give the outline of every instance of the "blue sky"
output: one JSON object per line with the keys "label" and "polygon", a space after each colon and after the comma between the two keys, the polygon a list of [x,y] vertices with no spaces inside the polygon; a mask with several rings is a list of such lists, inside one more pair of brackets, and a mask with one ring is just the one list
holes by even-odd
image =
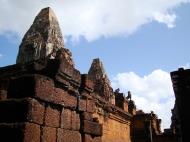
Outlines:
{"label": "blue sky", "polygon": [[184,67],[189,68],[190,58],[189,54],[190,36],[190,19],[189,15],[190,11],[190,1],[186,0],[167,0],[165,3],[159,0],[152,1],[144,0],[142,5],[138,0],[119,0],[121,4],[111,0],[96,0],[92,2],[88,0],[82,0],[76,1],[72,0],[64,2],[61,0],[56,3],[49,0],[46,2],[17,0],[17,2],[6,1],[0,0],[0,5],[4,5],[0,11],[0,67],[15,64],[17,54],[19,45],[24,34],[31,25],[34,18],[41,8],[51,6],[55,12],[57,16],[65,38],[65,46],[71,50],[76,68],[83,73],[87,73],[94,58],[100,58],[111,81],[114,88],[118,88],[126,94],[128,90],[132,90],[132,97],[135,101],[139,109],[142,109],[146,112],[155,111],[159,117],[163,119],[163,128],[169,127],[171,114],[170,111],[173,107],[174,103],[174,97],[169,72],[176,70],[180,67]]}
{"label": "blue sky", "polygon": [[177,18],[175,27],[171,29],[167,28],[164,24],[160,24],[156,22],[152,22],[148,24],[143,26],[136,32],[132,35],[125,37],[120,36],[111,38],[101,38],[95,41],[90,42],[83,40],[79,41],[76,45],[66,44],[71,50],[73,54],[75,61],[77,67],[83,72],[87,72],[91,63],[92,59],[97,57],[101,58],[108,73],[110,77],[111,76],[120,72],[124,72],[133,71],[141,75],[144,75],[151,72],[156,69],[160,68],[166,71],[170,72],[175,70],[179,67],[184,66],[189,63],[190,59],[189,52],[190,54],[190,39],[189,41],[190,33],[190,28],[187,28],[190,23],[190,18],[188,14],[190,11],[190,4],[184,5],[176,9]]}
{"label": "blue sky", "polygon": [[[189,53],[190,49],[189,47],[190,43],[189,36],[190,38],[190,29],[186,27],[190,24],[190,19],[188,13],[190,13],[190,4],[186,4],[179,7],[174,10],[177,16],[176,20],[175,27],[171,29],[164,25],[154,21],[142,26],[136,32],[131,35],[125,36],[119,36],[107,38],[103,37],[90,42],[81,37],[80,40],[74,43],[70,41],[71,42],[66,42],[66,47],[72,51],[76,66],[81,72],[87,72],[89,68],[93,58],[100,58],[103,62],[109,76],[111,76],[120,72],[124,72],[133,71],[141,75],[144,75],[151,72],[152,70],[160,68],[169,72],[175,70],[179,67],[184,66],[189,63],[190,59]],[[0,42],[1,44],[0,53],[3,57],[0,57],[0,67],[4,66],[14,64],[18,50],[19,45],[22,39],[15,34],[16,33],[11,33],[11,37],[3,35],[0,35]]]}

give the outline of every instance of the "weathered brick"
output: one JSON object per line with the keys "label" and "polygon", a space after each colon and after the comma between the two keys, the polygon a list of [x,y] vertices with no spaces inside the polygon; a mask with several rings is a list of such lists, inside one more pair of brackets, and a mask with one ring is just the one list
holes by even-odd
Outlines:
{"label": "weathered brick", "polygon": [[0,141],[5,142],[40,142],[40,126],[36,124],[30,123],[21,123],[7,124],[3,123],[5,124],[0,124]]}
{"label": "weathered brick", "polygon": [[87,74],[82,74],[81,79],[81,84],[80,89],[83,90],[90,92],[92,92],[93,89],[92,89],[94,86],[93,82],[90,80],[89,79]]}
{"label": "weathered brick", "polygon": [[96,122],[92,122],[87,120],[84,120],[83,127],[83,132],[89,134],[97,136],[101,136],[102,134],[102,125]]}
{"label": "weathered brick", "polygon": [[48,127],[42,127],[42,133],[41,138],[41,142],[56,142],[56,135],[57,137],[56,132],[56,128]]}
{"label": "weathered brick", "polygon": [[84,142],[102,142],[101,137],[92,137],[91,135],[85,134],[84,137]]}
{"label": "weathered brick", "polygon": [[77,97],[73,95],[69,94],[67,93],[69,92],[63,91],[65,90],[58,88],[53,89],[55,90],[54,93],[54,97],[55,97],[57,98],[53,100],[57,100],[56,102],[64,105],[64,107],[71,108],[76,108],[77,104]]}
{"label": "weathered brick", "polygon": [[92,121],[93,119],[92,113],[84,112],[82,114],[82,118],[83,120],[87,120]]}
{"label": "weathered brick", "polygon": [[79,87],[81,80],[81,75],[79,71],[75,69],[72,65],[68,64],[68,62],[64,59],[65,60],[61,60],[59,67],[58,72],[55,77],[57,81],[65,85],[69,85],[71,83],[75,82],[75,86],[76,84],[78,88]]}
{"label": "weathered brick", "polygon": [[67,129],[78,130],[80,129],[80,118],[78,113],[75,112],[77,111],[72,111],[68,109],[63,109],[61,116],[61,128]]}
{"label": "weathered brick", "polygon": [[35,90],[34,95],[39,98],[46,101],[51,102],[55,101],[54,100],[54,84],[53,80],[45,76],[37,75],[34,76],[35,84],[35,88],[34,88]]}
{"label": "weathered brick", "polygon": [[95,102],[93,100],[89,99],[87,99],[87,112],[93,113],[94,111],[95,113]]}
{"label": "weathered brick", "polygon": [[102,142],[102,138],[100,137],[94,137],[93,140],[93,142]]}
{"label": "weathered brick", "polygon": [[7,97],[10,98],[16,98],[33,97],[38,98],[45,101],[57,104],[63,105],[66,107],[76,107],[77,103],[77,99],[76,96],[72,95],[69,94],[62,89],[58,88],[54,88],[54,81],[50,78],[42,75],[38,75],[34,74],[35,75],[24,75],[22,76],[11,80],[10,83],[8,90]]}
{"label": "weathered brick", "polygon": [[84,133],[83,140],[85,142],[93,142],[92,137],[91,139],[91,135],[85,134]]}
{"label": "weathered brick", "polygon": [[78,106],[79,111],[86,111],[87,106],[87,102],[86,99],[79,99],[79,108]]}
{"label": "weathered brick", "polygon": [[79,130],[80,128],[80,118],[78,113],[75,112],[77,111],[72,111],[71,119],[72,121],[71,122],[71,126],[72,130]]}
{"label": "weathered brick", "polygon": [[40,142],[40,126],[32,123],[26,123],[24,131],[24,142]]}
{"label": "weathered brick", "polygon": [[39,103],[37,100],[33,99],[30,101],[30,107],[29,105],[30,112],[29,110],[28,117],[27,115],[29,121],[34,122],[41,124],[43,124],[43,122],[45,110],[44,104]]}
{"label": "weathered brick", "polygon": [[37,100],[33,99],[23,99],[21,100],[12,100],[0,101],[0,114],[2,114],[0,118],[0,122],[3,123],[3,122],[6,123],[23,122],[28,122],[26,121],[33,122],[40,124],[43,124],[44,108],[43,104],[40,104]]}
{"label": "weathered brick", "polygon": [[81,133],[80,135],[79,131],[74,131],[62,129],[58,129],[57,138],[57,142],[82,142],[81,137]]}
{"label": "weathered brick", "polygon": [[46,108],[45,115],[45,126],[55,127],[59,127],[60,119],[60,113],[59,109],[51,106],[47,106]]}
{"label": "weathered brick", "polygon": [[[78,72],[78,70],[74,68],[73,70],[72,79],[73,80],[77,83],[74,83],[80,85],[81,81],[81,75],[79,70]],[[79,86],[78,85],[78,87],[79,87]]]}
{"label": "weathered brick", "polygon": [[71,118],[72,114],[71,110],[67,109],[63,109],[61,115],[61,128],[67,129],[71,129],[71,121],[72,119],[71,120],[72,116]]}
{"label": "weathered brick", "polygon": [[53,91],[52,99],[55,103],[63,105],[65,105],[65,103],[64,94],[67,93],[67,92],[62,89],[58,88],[54,88],[54,93]]}

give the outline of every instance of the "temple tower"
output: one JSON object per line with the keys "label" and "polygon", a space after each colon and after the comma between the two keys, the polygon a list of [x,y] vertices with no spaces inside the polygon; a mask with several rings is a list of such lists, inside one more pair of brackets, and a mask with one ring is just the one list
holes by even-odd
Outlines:
{"label": "temple tower", "polygon": [[100,59],[96,58],[98,59],[94,59],[89,70],[88,75],[90,80],[92,80],[95,85],[94,88],[94,92],[98,94],[106,100],[108,101],[112,101],[111,100],[114,96],[110,81],[107,76],[105,70],[103,66],[103,64],[100,60]]}
{"label": "temple tower", "polygon": [[60,27],[57,19],[53,11],[50,7],[49,7],[42,9],[35,19],[29,30],[25,34],[21,44],[20,45],[16,63],[18,63],[22,64],[34,61],[40,59],[51,58],[55,58],[59,52],[57,51],[64,51],[65,58],[73,65],[73,62],[71,58],[71,54],[68,50],[64,48],[64,43]]}

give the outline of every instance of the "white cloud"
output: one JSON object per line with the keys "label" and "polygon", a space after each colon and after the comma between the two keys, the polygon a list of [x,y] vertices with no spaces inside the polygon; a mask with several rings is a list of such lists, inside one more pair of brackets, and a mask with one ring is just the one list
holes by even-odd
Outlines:
{"label": "white cloud", "polygon": [[107,37],[115,36],[128,35],[136,31],[141,26],[150,22],[155,21],[165,24],[170,28],[175,26],[176,15],[173,11],[174,9],[184,3],[189,3],[190,0],[125,0],[73,0],[68,0],[50,1],[52,0],[41,1],[35,0],[31,1],[27,0],[19,0],[15,1],[9,0],[0,0],[0,5],[2,6],[0,10],[0,34],[5,34],[9,31],[10,32],[15,32],[22,36],[26,31],[29,26],[32,22],[35,16],[39,11],[43,7],[51,6],[54,10],[59,18],[59,20],[65,36],[71,36],[74,40],[78,39],[82,36],[89,41],[99,38],[102,36]]}
{"label": "white cloud", "polygon": [[176,15],[174,14],[162,13],[158,13],[156,12],[154,16],[155,17],[155,21],[156,19],[159,23],[163,23],[167,25],[169,27],[167,28],[171,28],[175,27],[175,23]]}
{"label": "white cloud", "polygon": [[126,94],[130,90],[132,94],[132,98],[135,102],[137,106],[137,109],[141,109],[145,111],[146,112],[150,112],[152,109],[158,116],[158,117],[162,119],[162,128],[166,128],[170,127],[171,121],[171,110],[174,106],[174,100],[175,100],[173,91],[172,86],[171,79],[169,73],[166,72],[162,70],[159,69],[154,71],[148,75],[142,77],[133,72],[124,73],[120,73],[115,76],[112,81],[112,84],[113,88],[118,88]]}
{"label": "white cloud", "polygon": [[0,58],[4,57],[2,56],[4,55],[0,53]]}

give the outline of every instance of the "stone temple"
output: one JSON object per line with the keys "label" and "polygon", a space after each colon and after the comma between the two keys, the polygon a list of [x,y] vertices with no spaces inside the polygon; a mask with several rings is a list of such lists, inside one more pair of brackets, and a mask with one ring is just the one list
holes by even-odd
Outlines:
{"label": "stone temple", "polygon": [[[122,93],[118,89],[114,91],[110,84],[109,78],[106,74],[103,64],[98,58],[93,60],[92,64],[87,74],[82,74],[75,68],[71,52],[64,47],[64,43],[58,21],[52,9],[48,7],[43,9],[36,17],[30,28],[26,33],[19,48],[16,64],[0,68],[0,141],[3,142],[178,142],[182,142],[182,132],[180,131],[184,123],[179,125],[175,120],[179,114],[175,113],[179,105],[175,105],[175,111],[173,111],[172,122],[171,128],[166,129],[163,133],[160,128],[161,121],[154,112],[145,113],[141,110],[137,110],[135,103],[131,98],[130,90],[127,96]],[[177,101],[179,97],[176,98],[176,104],[181,104],[181,102]],[[180,107],[181,112],[184,110]],[[180,91],[177,95],[180,96]],[[176,130],[180,127],[179,131]]]}

